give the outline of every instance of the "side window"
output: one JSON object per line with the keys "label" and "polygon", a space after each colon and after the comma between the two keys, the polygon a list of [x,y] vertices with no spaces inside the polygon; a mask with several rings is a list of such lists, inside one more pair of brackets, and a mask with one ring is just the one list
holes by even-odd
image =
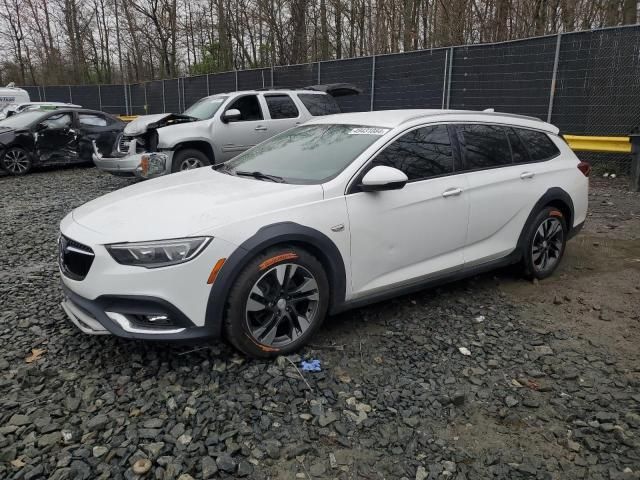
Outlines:
{"label": "side window", "polygon": [[298,109],[289,95],[284,94],[282,95],[265,95],[265,99],[272,119],[296,118],[299,114]]}
{"label": "side window", "polygon": [[483,169],[508,165],[512,164],[511,154],[509,144],[503,127],[491,125],[470,124],[468,125],[462,125],[457,127],[458,137],[459,142],[462,149],[464,169],[469,170]]}
{"label": "side window", "polygon": [[56,114],[49,117],[40,123],[50,129],[58,129],[67,128],[71,127],[72,123],[72,117],[71,113],[59,113],[61,114]]}
{"label": "side window", "polygon": [[241,115],[240,119],[237,121],[256,121],[264,119],[262,113],[257,96],[255,95],[246,95],[235,100],[227,109],[236,109],[240,111]]}
{"label": "side window", "polygon": [[107,119],[105,117],[95,114],[78,113],[79,123],[81,126],[98,127],[104,127],[108,125]]}
{"label": "side window", "polygon": [[530,161],[529,155],[522,141],[516,132],[513,128],[508,128],[506,129],[510,144],[513,158],[513,163],[517,164],[522,163],[526,163]]}
{"label": "side window", "polygon": [[559,150],[546,133],[531,130],[523,129],[515,129],[518,135],[522,140],[526,147],[529,153],[531,161],[542,161],[550,159],[560,154]]}
{"label": "side window", "polygon": [[411,181],[424,179],[453,172],[453,153],[447,127],[443,125],[436,125],[416,129],[407,133],[395,141],[374,158],[372,166],[384,165],[396,168],[404,172]]}
{"label": "side window", "polygon": [[302,102],[312,116],[321,116],[341,113],[338,105],[335,99],[331,95],[317,94],[298,94],[298,97]]}

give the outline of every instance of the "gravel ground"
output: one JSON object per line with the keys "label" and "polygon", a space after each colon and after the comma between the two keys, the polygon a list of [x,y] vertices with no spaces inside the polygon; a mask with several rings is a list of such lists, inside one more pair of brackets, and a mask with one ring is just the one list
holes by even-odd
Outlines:
{"label": "gravel ground", "polygon": [[72,207],[129,183],[89,168],[42,171],[23,178],[1,178],[0,323],[0,479],[205,479],[209,478],[302,479],[476,479],[480,478],[529,479],[640,479],[640,195],[627,192],[621,180],[593,180],[591,212],[585,231],[569,244],[564,262],[554,277],[540,283],[525,282],[510,268],[329,318],[322,331],[301,357],[321,359],[322,373],[298,372],[299,356],[267,361],[247,361],[224,344],[181,346],[133,342],[111,338],[86,336],[67,323],[59,305],[61,293],[55,261],[58,222]]}

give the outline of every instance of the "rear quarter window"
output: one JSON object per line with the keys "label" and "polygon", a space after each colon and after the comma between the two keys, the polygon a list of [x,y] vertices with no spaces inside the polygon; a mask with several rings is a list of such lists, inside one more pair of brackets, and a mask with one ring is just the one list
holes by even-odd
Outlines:
{"label": "rear quarter window", "polygon": [[321,116],[341,113],[338,104],[332,96],[324,94],[298,94],[298,97],[302,102],[312,116]]}
{"label": "rear quarter window", "polygon": [[560,151],[547,134],[542,132],[531,130],[516,128],[515,131],[524,144],[529,154],[531,161],[546,161],[559,155]]}

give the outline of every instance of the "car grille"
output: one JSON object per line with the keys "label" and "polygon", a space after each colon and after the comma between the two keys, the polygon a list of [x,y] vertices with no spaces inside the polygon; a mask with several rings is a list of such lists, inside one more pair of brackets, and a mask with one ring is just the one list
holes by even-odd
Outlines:
{"label": "car grille", "polygon": [[59,253],[58,257],[60,267],[63,273],[68,277],[75,280],[83,280],[88,273],[95,257],[93,250],[87,246],[61,235],[59,241]]}
{"label": "car grille", "polygon": [[124,135],[120,135],[117,142],[117,148],[120,153],[128,153],[129,148],[129,144],[132,138]]}

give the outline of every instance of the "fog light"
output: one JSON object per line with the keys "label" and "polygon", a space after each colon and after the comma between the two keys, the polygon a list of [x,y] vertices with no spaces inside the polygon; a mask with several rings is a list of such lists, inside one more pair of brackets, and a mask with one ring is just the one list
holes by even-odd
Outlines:
{"label": "fog light", "polygon": [[141,324],[149,324],[153,326],[169,326],[173,325],[173,323],[168,315],[162,315],[155,314],[151,315],[139,315],[137,316]]}

